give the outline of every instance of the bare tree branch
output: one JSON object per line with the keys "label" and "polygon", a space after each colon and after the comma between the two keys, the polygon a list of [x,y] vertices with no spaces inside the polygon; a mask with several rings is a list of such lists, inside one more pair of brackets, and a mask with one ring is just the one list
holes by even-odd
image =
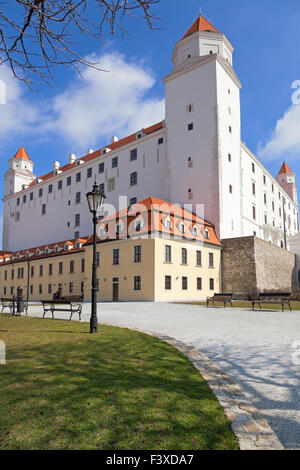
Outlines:
{"label": "bare tree branch", "polygon": [[7,64],[15,77],[31,87],[34,83],[34,77],[51,85],[55,82],[54,68],[60,65],[67,67],[71,66],[80,73],[81,66],[90,67],[102,70],[99,65],[81,56],[76,48],[75,37],[81,35],[103,41],[105,36],[105,26],[112,35],[118,30],[123,37],[128,32],[122,25],[125,18],[129,16],[136,19],[141,17],[151,29],[155,29],[159,19],[153,13],[153,5],[159,3],[159,0],[14,0],[16,13],[13,17],[7,13],[8,9],[7,3],[11,7],[12,0],[0,2],[0,65]]}

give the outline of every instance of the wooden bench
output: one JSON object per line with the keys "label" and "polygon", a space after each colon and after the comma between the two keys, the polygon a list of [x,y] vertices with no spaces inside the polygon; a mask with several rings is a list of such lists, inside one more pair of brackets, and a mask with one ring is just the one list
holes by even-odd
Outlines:
{"label": "wooden bench", "polygon": [[81,320],[82,305],[71,301],[63,300],[51,300],[49,301],[41,301],[43,306],[44,314],[43,312],[43,317],[44,319],[47,312],[51,312],[52,316],[52,319],[54,319],[54,312],[70,312],[70,316],[69,321],[71,321],[74,313],[77,313],[79,317],[80,322]]}
{"label": "wooden bench", "polygon": [[291,293],[282,293],[278,292],[280,293],[260,293],[258,296],[252,297],[251,302],[252,302],[252,306],[253,312],[255,309],[255,304],[259,305],[261,311],[261,305],[264,304],[281,304],[282,308],[282,311],[284,311],[284,306],[287,304],[292,312],[292,308],[290,303],[291,299]]}
{"label": "wooden bench", "polygon": [[[2,314],[6,308],[10,310],[10,314],[17,313],[17,299],[11,298],[1,298],[2,309],[1,312]],[[28,314],[28,302],[26,301],[24,301],[24,309],[26,313],[27,316]],[[15,311],[14,313],[14,309],[15,307]]]}
{"label": "wooden bench", "polygon": [[207,307],[209,307],[209,304],[212,303],[214,307],[216,302],[222,303],[224,304],[224,308],[226,308],[227,304],[227,303],[231,305],[232,308],[233,306],[232,302],[233,296],[233,294],[231,293],[224,293],[220,294],[214,294],[214,296],[212,297],[208,297],[207,300]]}

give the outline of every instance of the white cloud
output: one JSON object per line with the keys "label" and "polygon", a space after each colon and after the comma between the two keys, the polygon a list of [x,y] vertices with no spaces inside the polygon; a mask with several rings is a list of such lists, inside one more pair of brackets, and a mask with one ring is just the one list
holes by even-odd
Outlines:
{"label": "white cloud", "polygon": [[285,113],[283,117],[277,121],[274,131],[267,143],[259,146],[258,152],[261,157],[269,160],[276,159],[280,157],[286,158],[288,156],[289,159],[299,157],[300,151],[300,105],[292,105]]}
{"label": "white cloud", "polygon": [[153,76],[142,64],[126,62],[125,57],[116,53],[110,53],[96,59],[101,67],[109,72],[103,72],[93,69],[86,69],[83,74],[83,79],[77,76],[65,92],[55,97],[52,107],[52,117],[44,129],[48,131],[57,133],[67,140],[82,147],[90,147],[97,143],[103,137],[107,138],[113,135],[124,136],[159,121],[164,118],[164,100],[157,98],[147,98],[147,94],[156,82]]}
{"label": "white cloud", "polygon": [[156,82],[152,73],[141,63],[128,62],[124,56],[114,52],[97,58],[92,57],[93,61],[99,62],[100,67],[109,71],[104,72],[89,68],[83,71],[82,78],[75,74],[72,81],[68,83],[65,90],[54,97],[52,101],[46,99],[42,101],[40,96],[36,94],[32,98],[24,85],[13,77],[7,66],[2,65],[0,69],[0,81],[4,81],[6,88],[6,105],[0,105],[0,139],[18,138],[17,147],[21,145],[20,139],[22,135],[30,136],[41,141],[44,134],[49,139],[49,134],[78,147],[82,150],[97,144],[103,138],[108,139],[114,135],[121,137],[164,119],[164,100],[157,97],[147,97]]}
{"label": "white cloud", "polygon": [[2,64],[0,70],[0,79],[4,86],[0,88],[2,91],[1,98],[5,98],[5,104],[0,104],[0,138],[5,138],[6,140],[12,137],[16,134],[22,134],[28,131],[32,125],[36,123],[38,115],[37,109],[26,100],[24,96],[24,87],[18,79],[13,78],[9,69],[6,65]]}

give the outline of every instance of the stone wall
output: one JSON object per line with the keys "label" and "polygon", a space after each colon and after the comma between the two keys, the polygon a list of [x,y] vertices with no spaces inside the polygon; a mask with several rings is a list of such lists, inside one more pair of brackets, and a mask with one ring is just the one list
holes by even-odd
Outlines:
{"label": "stone wall", "polygon": [[292,292],[292,279],[295,266],[295,255],[287,251],[272,244],[266,242],[256,237],[252,236],[250,237],[245,237],[221,240],[223,244],[222,259],[222,276],[223,292],[231,292],[249,295],[258,292],[281,291]]}

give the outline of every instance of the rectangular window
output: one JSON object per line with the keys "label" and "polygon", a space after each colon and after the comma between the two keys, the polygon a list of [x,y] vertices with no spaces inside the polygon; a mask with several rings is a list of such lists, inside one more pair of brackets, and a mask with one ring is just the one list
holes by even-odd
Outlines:
{"label": "rectangular window", "polygon": [[74,273],[74,260],[71,260],[70,263],[70,273]]}
{"label": "rectangular window", "polygon": [[53,191],[53,185],[52,184],[48,186],[48,192],[50,195]]}
{"label": "rectangular window", "polygon": [[13,295],[14,293],[14,287],[11,287],[10,291],[10,295]]}
{"label": "rectangular window", "polygon": [[27,199],[25,194],[23,197],[23,203],[25,204]]}
{"label": "rectangular window", "polygon": [[99,190],[101,194],[105,194],[105,184],[103,183],[102,182],[99,186]]}
{"label": "rectangular window", "polygon": [[233,193],[233,189],[232,185],[229,185],[229,193],[232,194]]}
{"label": "rectangular window", "polygon": [[75,227],[79,227],[80,225],[80,214],[76,214],[75,217]]}
{"label": "rectangular window", "polygon": [[61,190],[63,186],[63,183],[61,179],[59,182],[58,180],[58,190]]}
{"label": "rectangular window", "polygon": [[92,168],[88,168],[87,171],[87,178],[91,178],[92,176]]}
{"label": "rectangular window", "polygon": [[81,194],[82,193],[78,192],[77,191],[75,200],[76,204],[80,204],[81,202]]}
{"label": "rectangular window", "polygon": [[30,295],[33,295],[33,285],[30,285]]}
{"label": "rectangular window", "polygon": [[3,290],[5,296],[7,292],[7,288],[5,286],[3,289]]}
{"label": "rectangular window", "polygon": [[134,276],[134,291],[141,291],[141,276]]}
{"label": "rectangular window", "polygon": [[231,162],[232,161],[232,157],[230,153],[228,155],[228,161]]}
{"label": "rectangular window", "polygon": [[63,262],[59,262],[59,267],[58,265],[59,269],[59,275],[62,275],[63,273]]}
{"label": "rectangular window", "polygon": [[267,202],[267,196],[265,192],[264,194],[264,203],[266,206]]}
{"label": "rectangular window", "polygon": [[252,163],[252,172],[255,173],[255,165],[256,164]]}
{"label": "rectangular window", "polygon": [[74,292],[74,284],[75,283],[71,282],[69,284],[69,292],[70,294]]}
{"label": "rectangular window", "polygon": [[171,246],[169,245],[165,245],[165,262],[167,263],[171,263]]}
{"label": "rectangular window", "polygon": [[266,184],[266,176],[264,175],[263,178],[263,182],[265,186]]}
{"label": "rectangular window", "polygon": [[188,131],[192,131],[194,128],[194,127],[193,123],[189,123],[191,124],[188,124]]}
{"label": "rectangular window", "polygon": [[171,290],[171,276],[165,276],[165,290]]}
{"label": "rectangular window", "polygon": [[33,278],[34,276],[34,266],[31,266],[31,268],[30,277]]}
{"label": "rectangular window", "polygon": [[112,159],[112,168],[117,168],[118,166],[118,158],[117,156],[113,158]]}
{"label": "rectangular window", "polygon": [[81,259],[81,272],[84,273],[85,271],[85,259],[83,259],[85,258]]}
{"label": "rectangular window", "polygon": [[41,187],[39,190],[39,197],[41,198],[43,195],[43,190]]}
{"label": "rectangular window", "polygon": [[72,179],[70,175],[67,179],[67,186],[71,186],[72,180]]}
{"label": "rectangular window", "polygon": [[16,205],[19,206],[20,204],[20,198],[17,198],[17,200]]}
{"label": "rectangular window", "polygon": [[187,250],[186,248],[182,248],[182,263],[183,265],[187,265]]}
{"label": "rectangular window", "polygon": [[134,186],[137,185],[137,172],[133,172],[135,173],[131,173],[130,178],[130,186]]}
{"label": "rectangular window", "polygon": [[34,200],[33,199],[33,192],[31,192],[30,195],[30,201]]}
{"label": "rectangular window", "polygon": [[51,264],[49,264],[49,276],[52,276],[53,272],[53,265]]}
{"label": "rectangular window", "polygon": [[253,220],[256,220],[256,207],[254,206],[253,205],[252,210],[253,214],[252,212]]}
{"label": "rectangular window", "polygon": [[214,288],[214,280],[212,277],[209,282],[210,286],[210,290],[212,290],[213,292]]}
{"label": "rectangular window", "polygon": [[140,263],[142,259],[142,247],[139,245],[134,247],[134,262],[136,263]]}
{"label": "rectangular window", "polygon": [[233,127],[229,126],[229,133],[232,133],[232,128]]}
{"label": "rectangular window", "polygon": [[212,268],[214,267],[214,255],[213,253],[209,253],[209,267]]}
{"label": "rectangular window", "polygon": [[39,285],[39,294],[42,294],[43,293],[43,289],[42,285]]}
{"label": "rectangular window", "polygon": [[162,145],[164,141],[164,139],[163,138],[159,138],[158,141],[158,145]]}
{"label": "rectangular window", "polygon": [[197,278],[197,290],[200,291],[202,290],[202,278]]}
{"label": "rectangular window", "polygon": [[113,252],[113,265],[119,265],[120,258],[120,254],[119,249],[114,249]]}
{"label": "rectangular window", "polygon": [[99,174],[103,173],[104,171],[104,162],[100,162],[102,163],[99,163]]}
{"label": "rectangular window", "polygon": [[134,149],[130,151],[130,161],[138,160],[137,159],[137,149]]}
{"label": "rectangular window", "polygon": [[199,266],[197,267],[202,266],[202,253],[201,251],[197,251],[196,254],[196,265]]}
{"label": "rectangular window", "polygon": [[11,280],[15,279],[14,278],[14,269],[12,269],[11,274]]}
{"label": "rectangular window", "polygon": [[81,181],[81,173],[80,172],[76,174],[76,181],[77,183]]}
{"label": "rectangular window", "polygon": [[43,275],[43,265],[40,265],[39,270],[39,276],[42,277]]}
{"label": "rectangular window", "polygon": [[188,278],[186,277],[182,277],[182,290],[188,290]]}
{"label": "rectangular window", "polygon": [[256,193],[256,187],[255,183],[252,183],[252,193],[255,197]]}
{"label": "rectangular window", "polygon": [[48,284],[48,294],[52,294],[52,284]]}
{"label": "rectangular window", "polygon": [[42,215],[45,215],[46,213],[46,204],[43,204],[42,207]]}

